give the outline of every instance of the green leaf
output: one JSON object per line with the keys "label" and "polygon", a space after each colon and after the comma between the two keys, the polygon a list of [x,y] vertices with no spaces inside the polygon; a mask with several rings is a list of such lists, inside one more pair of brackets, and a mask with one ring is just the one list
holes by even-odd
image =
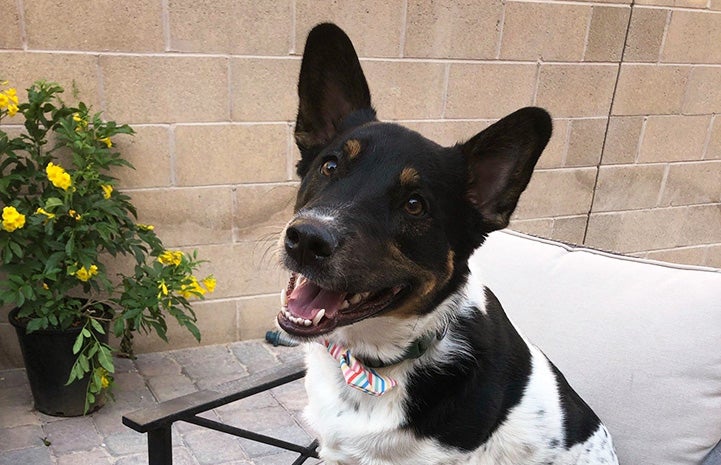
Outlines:
{"label": "green leaf", "polygon": [[73,346],[72,351],[73,349],[73,354],[77,354],[80,352],[84,339],[82,331],[77,337]]}
{"label": "green leaf", "polygon": [[98,360],[102,367],[106,369],[110,373],[114,373],[114,367],[112,359],[111,352],[108,346],[102,345],[98,354]]}
{"label": "green leaf", "polygon": [[91,334],[89,330],[88,329],[84,327],[81,333],[84,337],[90,338],[91,336]]}
{"label": "green leaf", "polygon": [[54,197],[50,197],[52,198],[47,199],[45,205],[45,209],[49,211],[54,208],[63,205],[63,203],[61,199]]}
{"label": "green leaf", "polygon": [[44,318],[37,318],[30,320],[27,325],[26,328],[27,333],[30,333],[39,329],[43,328],[43,322]]}
{"label": "green leaf", "polygon": [[91,317],[90,321],[92,325],[94,330],[100,334],[105,334],[105,331],[102,326],[96,319],[92,318]]}
{"label": "green leaf", "polygon": [[21,258],[25,255],[24,254],[22,248],[18,243],[14,242],[9,242],[9,244],[8,245],[16,257]]}
{"label": "green leaf", "polygon": [[89,362],[87,358],[84,354],[80,354],[78,358],[78,362],[84,374],[90,370],[89,363]]}

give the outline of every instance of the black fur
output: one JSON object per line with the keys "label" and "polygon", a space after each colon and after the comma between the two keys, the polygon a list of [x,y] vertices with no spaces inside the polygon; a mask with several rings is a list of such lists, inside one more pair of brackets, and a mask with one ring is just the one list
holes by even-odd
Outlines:
{"label": "black fur", "polygon": [[472,350],[468,355],[450,360],[448,364],[435,369],[419,372],[412,377],[408,389],[409,394],[406,408],[408,416],[407,427],[420,437],[432,437],[447,446],[467,451],[475,449],[485,442],[501,423],[505,420],[509,410],[520,402],[531,371],[530,354],[526,345],[510,323],[493,293],[486,288],[487,304],[487,317],[477,313],[473,319],[462,318],[448,330],[466,341]]}

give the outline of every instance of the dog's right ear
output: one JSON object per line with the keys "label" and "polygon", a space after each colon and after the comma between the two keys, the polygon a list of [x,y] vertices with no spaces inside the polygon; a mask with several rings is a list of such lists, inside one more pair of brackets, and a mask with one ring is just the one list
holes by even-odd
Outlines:
{"label": "dog's right ear", "polygon": [[313,158],[341,131],[348,128],[341,126],[349,121],[342,121],[351,114],[359,110],[365,110],[364,120],[375,120],[375,113],[371,106],[370,93],[355,50],[348,36],[336,24],[324,23],[316,26],[310,31],[305,45],[298,86],[299,106],[295,129],[295,138],[302,156],[297,165],[297,171],[300,178],[305,175]]}

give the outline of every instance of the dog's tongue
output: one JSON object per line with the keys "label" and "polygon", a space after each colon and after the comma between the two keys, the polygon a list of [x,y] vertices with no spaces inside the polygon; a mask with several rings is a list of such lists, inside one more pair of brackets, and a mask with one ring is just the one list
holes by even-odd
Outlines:
{"label": "dog's tongue", "polygon": [[287,307],[289,312],[295,316],[311,320],[316,316],[321,309],[326,309],[325,316],[332,316],[337,312],[346,296],[346,292],[338,292],[326,290],[321,288],[305,278],[302,283],[296,286],[288,298]]}

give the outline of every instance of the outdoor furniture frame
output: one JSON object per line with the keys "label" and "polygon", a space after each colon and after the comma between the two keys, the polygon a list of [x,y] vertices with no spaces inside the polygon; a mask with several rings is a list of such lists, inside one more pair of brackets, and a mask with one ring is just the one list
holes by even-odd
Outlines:
{"label": "outdoor furniture frame", "polygon": [[[468,263],[501,301],[509,317],[525,336],[540,347],[561,370],[574,388],[596,412],[611,432],[621,464],[639,465],[721,465],[721,351],[721,270],[664,263],[628,257],[537,238],[509,231],[493,232]],[[293,444],[202,418],[197,414],[304,377],[303,363],[298,360],[266,372],[247,377],[213,390],[205,390],[126,415],[122,422],[140,433],[148,433],[149,465],[172,465],[171,424],[183,421],[298,452],[297,465],[317,455],[317,441],[307,445]]]}
{"label": "outdoor furniture frame", "polygon": [[303,464],[308,458],[318,458],[317,450],[318,444],[317,439],[307,445],[300,445],[201,417],[200,414],[216,408],[300,379],[305,376],[305,368],[302,361],[288,362],[280,367],[250,375],[216,389],[203,390],[163,402],[153,407],[132,412],[122,417],[123,424],[138,432],[147,434],[149,465],[173,465],[171,428],[174,422],[182,421],[228,434],[294,452],[299,454],[293,465]]}

